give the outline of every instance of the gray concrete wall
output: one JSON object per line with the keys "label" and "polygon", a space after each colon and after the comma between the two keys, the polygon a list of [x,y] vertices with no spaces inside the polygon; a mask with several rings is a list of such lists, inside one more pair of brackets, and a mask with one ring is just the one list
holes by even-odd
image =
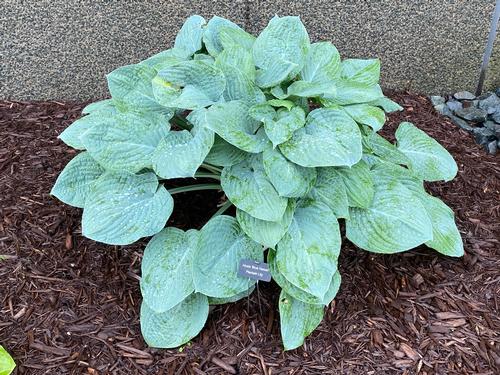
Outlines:
{"label": "gray concrete wall", "polygon": [[[461,89],[474,90],[495,0],[388,0],[366,1],[362,0],[312,1],[268,0],[199,1],[177,0],[162,1],[128,0],[40,0],[36,1],[0,0],[0,98],[21,99],[94,99],[107,96],[104,74],[119,66],[136,62],[170,46],[185,18],[192,14],[200,14],[207,18],[215,14],[228,18],[254,33],[259,32],[273,15],[300,15],[306,25],[313,40],[332,40],[344,57],[380,57],[383,65],[382,82],[384,87],[431,93],[443,93]],[[486,87],[500,87],[500,42],[497,40]]]}

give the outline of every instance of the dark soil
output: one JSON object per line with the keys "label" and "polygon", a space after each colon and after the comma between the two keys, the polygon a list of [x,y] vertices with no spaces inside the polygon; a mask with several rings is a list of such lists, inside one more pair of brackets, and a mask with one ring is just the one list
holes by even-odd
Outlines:
{"label": "dark soil", "polygon": [[[436,113],[425,97],[401,93],[391,95],[406,109],[391,116],[383,134],[391,138],[399,121],[411,121],[443,144],[456,157],[460,172],[453,182],[428,184],[430,191],[444,200],[456,213],[458,226],[465,242],[466,256],[461,259],[446,258],[423,246],[404,254],[376,255],[361,251],[345,241],[339,266],[344,280],[337,298],[327,309],[323,323],[306,341],[303,348],[284,353],[281,346],[277,305],[278,288],[273,284],[265,284],[247,300],[218,307],[212,312],[202,333],[190,344],[179,350],[158,350],[148,348],[141,337],[138,316],[141,297],[138,283],[142,250],[145,242],[125,247],[106,246],[83,238],[80,231],[80,210],[65,205],[50,196],[49,192],[58,174],[75,153],[55,137],[79,115],[83,104],[51,102],[36,103],[0,102],[0,254],[7,256],[0,264],[0,342],[12,353],[18,364],[17,374],[324,374],[496,374],[500,373],[500,257],[500,165],[498,157],[487,155],[467,133]],[[221,194],[186,193],[175,196],[175,214],[169,224],[183,228],[200,227],[216,209]]]}

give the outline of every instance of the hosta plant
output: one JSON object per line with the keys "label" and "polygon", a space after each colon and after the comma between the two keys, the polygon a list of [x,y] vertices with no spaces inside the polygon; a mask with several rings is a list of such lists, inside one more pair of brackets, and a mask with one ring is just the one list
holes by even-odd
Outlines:
{"label": "hosta plant", "polygon": [[14,361],[7,351],[4,349],[2,345],[0,345],[0,375],[10,375],[13,371],[16,366]]}
{"label": "hosta plant", "polygon": [[[165,349],[182,345],[198,334],[207,320],[209,305],[236,301],[251,294],[256,281],[237,275],[240,260],[267,261],[274,280],[282,289],[279,301],[282,337],[285,349],[297,348],[322,320],[324,307],[334,299],[342,280],[337,268],[341,241],[339,220],[345,220],[346,237],[362,250],[388,254],[405,251],[423,244],[446,255],[461,256],[464,248],[450,207],[424,191],[423,181],[452,180],[458,169],[449,152],[411,123],[401,123],[396,133],[397,145],[391,143],[377,133],[383,127],[386,112],[401,110],[400,106],[384,96],[379,85],[380,64],[378,60],[341,59],[337,50],[330,42],[312,43],[299,17],[274,17],[257,38],[226,19],[215,17],[207,22],[201,16],[190,16],[182,27],[173,47],[134,65],[120,67],[107,76],[111,99],[91,104],[83,110],[84,116],[65,130],[59,138],[81,152],[65,166],[51,193],[67,204],[83,208],[82,231],[85,237],[108,244],[126,245],[145,237],[153,236],[144,250],[140,287],[142,292],[141,329],[147,344]],[[165,227],[175,205],[172,196],[176,193],[215,188],[225,193],[225,204],[200,230]],[[186,186],[169,188],[169,179],[186,178]],[[223,214],[232,204],[237,208],[235,217]],[[191,179],[204,178],[203,184]]]}

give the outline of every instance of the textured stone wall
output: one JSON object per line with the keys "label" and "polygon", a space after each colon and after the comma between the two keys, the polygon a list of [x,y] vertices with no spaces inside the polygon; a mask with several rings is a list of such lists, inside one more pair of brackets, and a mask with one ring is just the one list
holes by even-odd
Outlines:
{"label": "textured stone wall", "polygon": [[[300,1],[278,0],[197,1],[179,0],[160,1],[132,0],[40,0],[34,1],[12,0],[0,0],[0,98],[23,99],[93,99],[107,96],[104,74],[119,66],[136,62],[170,46],[178,30],[187,16],[197,13],[207,18],[215,14],[228,18],[255,33],[259,32],[273,15],[300,15],[314,40],[332,40],[344,57],[378,57],[382,59],[383,73],[382,83],[384,87],[432,93],[443,93],[461,89],[474,90],[495,0],[382,0]],[[497,41],[486,87],[500,86],[500,42]]]}

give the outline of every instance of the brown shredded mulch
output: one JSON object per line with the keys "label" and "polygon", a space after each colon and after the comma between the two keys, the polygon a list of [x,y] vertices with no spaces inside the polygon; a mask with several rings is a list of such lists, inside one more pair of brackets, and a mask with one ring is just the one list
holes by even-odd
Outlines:
{"label": "brown shredded mulch", "polygon": [[[458,225],[465,242],[466,256],[462,259],[446,258],[423,246],[404,254],[376,255],[359,250],[345,241],[339,263],[343,281],[338,297],[326,310],[323,323],[306,341],[303,348],[284,353],[281,346],[277,305],[278,288],[273,284],[261,284],[249,299],[216,308],[211,314],[204,330],[191,344],[177,350],[148,349],[141,337],[138,316],[140,301],[139,283],[141,253],[145,242],[121,248],[96,243],[82,237],[80,231],[80,209],[70,208],[48,195],[58,173],[76,153],[55,137],[79,115],[83,104],[51,102],[36,103],[0,102],[0,253],[7,258],[0,263],[0,341],[14,356],[18,364],[17,374],[340,374],[500,374],[500,319],[499,315],[500,269],[500,159],[486,154],[469,135],[435,112],[426,98],[405,93],[390,95],[406,109],[402,112],[391,115],[384,134],[390,138],[400,121],[411,121],[443,144],[456,157],[460,172],[453,182],[428,184],[430,191],[444,200],[456,213]],[[183,228],[200,227],[216,209],[220,193],[176,195],[175,215],[169,224]]]}

